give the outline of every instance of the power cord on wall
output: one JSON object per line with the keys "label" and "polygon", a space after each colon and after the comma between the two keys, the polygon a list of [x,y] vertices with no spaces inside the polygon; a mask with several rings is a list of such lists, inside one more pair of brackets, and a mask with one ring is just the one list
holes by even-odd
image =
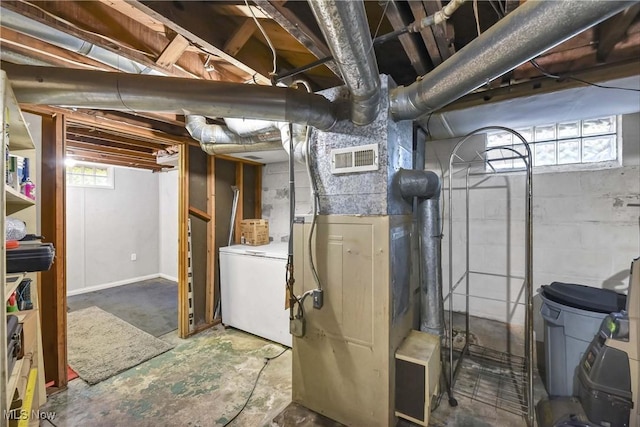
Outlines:
{"label": "power cord on wall", "polygon": [[290,349],[285,348],[282,352],[272,357],[264,357],[264,363],[258,374],[248,397],[241,409],[228,421],[225,423],[223,427],[227,427],[241,414],[248,404],[256,388],[258,382],[262,373],[269,363],[271,361],[279,357],[283,354]]}

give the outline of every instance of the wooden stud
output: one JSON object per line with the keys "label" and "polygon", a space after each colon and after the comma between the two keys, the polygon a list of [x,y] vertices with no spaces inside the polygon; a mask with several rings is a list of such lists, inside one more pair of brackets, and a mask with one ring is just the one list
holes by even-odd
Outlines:
{"label": "wooden stud", "polygon": [[163,51],[157,60],[156,63],[162,67],[169,68],[173,66],[178,60],[185,51],[190,44],[189,41],[179,34],[177,34],[173,39],[167,46]]}
{"label": "wooden stud", "polygon": [[241,241],[241,230],[240,223],[243,218],[244,220],[243,203],[243,192],[244,170],[244,164],[241,162],[236,162],[236,177],[235,184],[239,191],[236,211],[234,231],[234,242],[239,245]]}
{"label": "wooden stud", "polygon": [[188,182],[189,178],[188,159],[189,146],[184,145],[180,147],[179,156],[178,216],[178,288],[178,315],[179,337],[184,338],[189,337],[189,325],[188,318],[189,314],[188,303],[188,246],[187,222],[189,217],[188,207]]}
{"label": "wooden stud", "polygon": [[235,56],[239,52],[256,30],[256,25],[252,19],[246,19],[242,24],[224,45],[223,50],[230,55]]}
{"label": "wooden stud", "polygon": [[41,233],[47,237],[47,242],[53,243],[58,255],[50,270],[40,273],[41,282],[40,306],[45,375],[46,382],[52,381],[57,388],[65,388],[68,382],[67,371],[67,327],[66,256],[65,191],[66,187],[64,162],[65,154],[65,117],[60,115],[54,117],[42,116],[41,179],[40,185],[41,191]]}
{"label": "wooden stud", "polygon": [[207,200],[207,207],[209,219],[207,225],[207,250],[208,254],[207,259],[206,293],[205,322],[211,325],[214,321],[215,311],[215,276],[217,269],[217,258],[215,242],[215,160],[214,156],[208,156],[207,186],[208,195]]}
{"label": "wooden stud", "polygon": [[212,218],[210,214],[197,208],[193,206],[189,206],[189,215],[193,215],[202,220],[209,222]]}

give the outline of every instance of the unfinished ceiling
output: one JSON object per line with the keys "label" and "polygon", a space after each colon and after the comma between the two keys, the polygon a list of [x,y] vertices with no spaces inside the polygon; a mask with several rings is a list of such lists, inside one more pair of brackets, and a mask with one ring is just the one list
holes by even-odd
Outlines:
{"label": "unfinished ceiling", "polygon": [[[329,60],[330,51],[306,1],[258,0],[247,3],[240,1],[18,1],[2,0],[0,44],[3,60],[12,63],[104,70],[256,84],[289,83],[300,78],[309,82],[314,91],[344,84],[335,61]],[[407,85],[435,68],[501,19],[506,19],[521,3],[516,0],[468,1],[459,8],[445,24],[428,27],[417,32],[385,37],[415,21],[434,14],[448,3],[437,0],[413,1],[389,1],[365,1],[369,30],[374,38],[375,55],[381,73],[388,74],[400,85]],[[625,11],[559,45],[537,58],[486,84],[459,104],[475,99],[482,103],[490,102],[494,93],[532,93],[549,81],[568,81],[567,77],[594,76],[592,82],[638,75],[640,51],[640,5],[631,1]],[[86,111],[73,111],[67,133],[69,153],[84,158],[133,165],[134,160],[141,167],[154,168],[154,156],[165,147],[189,141],[182,115]],[[119,122],[146,131],[147,140],[116,128]],[[274,60],[264,31],[277,52]],[[570,84],[580,86],[585,84],[573,79]],[[102,157],[96,158],[97,149]]]}

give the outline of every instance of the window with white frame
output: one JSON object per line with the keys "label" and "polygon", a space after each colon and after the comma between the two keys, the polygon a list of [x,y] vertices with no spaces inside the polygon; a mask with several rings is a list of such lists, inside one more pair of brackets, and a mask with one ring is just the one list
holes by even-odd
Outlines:
{"label": "window with white frame", "polygon": [[67,163],[66,172],[66,182],[68,186],[105,188],[114,189],[113,168],[114,167],[105,165],[79,162],[71,162],[71,164]]}
{"label": "window with white frame", "polygon": [[[598,118],[570,121],[516,129],[529,143],[534,167],[580,164],[591,164],[617,161],[619,153],[616,115]],[[488,151],[487,158],[493,160],[487,165],[487,169],[504,170],[520,169],[524,167],[524,162],[517,157],[517,153],[525,153],[524,147],[519,138],[509,132],[500,131],[487,134],[487,148],[506,147]]]}

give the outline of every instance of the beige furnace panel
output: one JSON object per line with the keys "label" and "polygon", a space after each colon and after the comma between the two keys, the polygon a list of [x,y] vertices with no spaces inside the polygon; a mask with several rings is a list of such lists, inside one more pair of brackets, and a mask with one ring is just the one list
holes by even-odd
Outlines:
{"label": "beige furnace panel", "polygon": [[[316,232],[316,266],[323,285],[325,301],[322,310],[313,309],[308,299],[305,305],[306,335],[293,341],[293,400],[309,408],[344,424],[354,426],[382,426],[395,425],[394,406],[394,352],[411,328],[412,316],[412,289],[409,283],[411,217],[405,216],[318,216]],[[307,238],[311,224],[296,224],[294,235],[296,295],[316,287],[309,266]],[[394,307],[392,295],[402,291],[402,307]],[[400,248],[403,254],[392,263],[391,246]],[[392,274],[392,268],[403,271]],[[399,276],[403,282],[397,284]]]}

